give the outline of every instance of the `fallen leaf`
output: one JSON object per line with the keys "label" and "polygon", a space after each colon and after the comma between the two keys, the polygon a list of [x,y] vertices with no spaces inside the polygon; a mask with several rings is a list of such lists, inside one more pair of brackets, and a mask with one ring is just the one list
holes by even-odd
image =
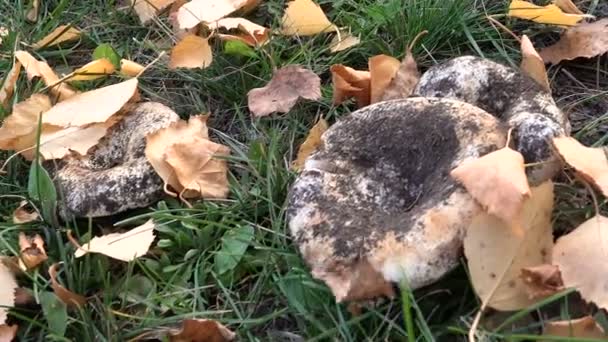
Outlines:
{"label": "fallen leaf", "polygon": [[147,253],[155,237],[154,232],[155,224],[151,218],[147,222],[124,233],[114,233],[93,238],[87,243],[79,247],[73,255],[78,258],[88,253],[99,253],[110,257],[116,259],[128,262],[133,260]]}
{"label": "fallen leaf", "polygon": [[26,18],[28,21],[33,23],[36,22],[38,17],[40,4],[40,0],[32,0],[31,7],[26,13]]}
{"label": "fallen leaf", "polygon": [[184,143],[176,143],[166,148],[166,155],[165,160],[173,169],[178,180],[183,188],[180,193],[183,198],[226,198],[229,191],[227,174],[228,170],[227,161],[219,158],[229,156],[230,150],[227,146],[221,145],[202,138],[196,138]]}
{"label": "fallen leaf", "polygon": [[10,342],[14,340],[16,336],[18,329],[18,325],[11,325],[1,324],[0,327],[0,342]]}
{"label": "fallen leaf", "polygon": [[44,248],[44,242],[41,236],[38,234],[32,237],[27,237],[22,231],[19,235],[19,239],[20,253],[19,259],[20,267],[23,271],[33,269],[37,267],[48,259],[47,253]]}
{"label": "fallen leaf", "polygon": [[606,155],[606,149],[601,147],[595,148],[586,147],[572,137],[558,137],[553,139],[553,144],[566,163],[576,170],[577,174],[600,190],[606,196],[608,196],[608,158]]}
{"label": "fallen leaf", "polygon": [[343,51],[359,44],[361,39],[357,36],[353,36],[350,32],[343,31],[339,30],[341,31],[336,31],[336,35],[334,37],[331,41],[329,46],[332,53]]}
{"label": "fallen leaf", "polygon": [[578,9],[576,5],[570,0],[553,0],[553,3],[566,13],[583,15],[584,13]]}
{"label": "fallen leaf", "polygon": [[73,152],[75,152],[83,156],[86,155],[89,149],[94,146],[106,135],[107,131],[115,122],[109,119],[108,122],[92,124],[85,127],[71,127],[56,130],[52,129],[43,130],[40,137],[40,143],[39,152],[45,160],[60,159]]}
{"label": "fallen leaf", "polygon": [[368,63],[370,75],[370,103],[374,103],[382,101],[385,90],[389,85],[397,73],[400,66],[399,60],[393,57],[385,55],[378,55],[369,58]]}
{"label": "fallen leaf", "polygon": [[321,136],[329,127],[327,121],[321,118],[310,130],[304,142],[299,147],[296,160],[292,163],[292,168],[298,171],[302,169],[305,163],[306,159],[320,147],[323,143]]}
{"label": "fallen leaf", "polygon": [[535,80],[544,90],[550,93],[551,90],[544,62],[543,60],[535,49],[532,43],[526,35],[523,35],[521,41],[520,48],[522,56],[520,67],[523,73]]}
{"label": "fallen leaf", "polygon": [[581,57],[588,58],[594,57],[608,52],[608,18],[604,18],[593,23],[583,23],[575,27],[565,31],[558,42],[550,46],[544,48],[539,51],[539,54],[546,63],[556,64],[564,60],[570,60]]}
{"label": "fallen leaf", "polygon": [[330,22],[319,5],[310,0],[295,0],[288,3],[287,7],[281,22],[281,33],[284,35],[290,35],[309,36],[318,34],[324,32],[333,32],[338,30],[336,26]]}
{"label": "fallen leaf", "polygon": [[276,71],[271,80],[265,87],[252,89],[248,93],[248,107],[252,114],[257,117],[266,116],[274,112],[287,113],[297,102],[300,97],[309,100],[317,100],[321,98],[320,79],[316,74],[309,70],[296,65],[288,65]]}
{"label": "fallen leaf", "polygon": [[559,7],[554,4],[550,4],[545,6],[539,6],[526,1],[516,0],[512,0],[509,7],[508,16],[523,19],[531,20],[535,22],[540,23],[564,26],[574,26],[580,21],[585,18],[589,18],[591,16],[585,15],[564,13]]}
{"label": "fallen leaf", "polygon": [[48,96],[43,94],[33,94],[30,98],[18,103],[13,106],[12,114],[5,118],[0,129],[0,149],[9,150],[15,150],[20,151],[33,145],[36,141],[36,132],[40,115],[50,109],[52,105]]}
{"label": "fallen leaf", "polygon": [[339,64],[330,66],[330,70],[332,74],[333,96],[333,101],[334,105],[340,104],[350,97],[354,97],[359,108],[369,105],[371,93],[371,75],[369,71],[361,71]]}
{"label": "fallen leaf", "polygon": [[81,126],[93,123],[97,123],[106,122],[110,117],[118,112],[136,94],[138,83],[137,77],[129,80],[119,83],[78,94],[63,101],[58,103],[43,114],[42,123],[64,127]]}
{"label": "fallen leaf", "polygon": [[231,30],[238,29],[245,34],[231,35],[221,35],[224,36],[233,36],[251,46],[262,45],[268,41],[269,37],[269,29],[243,18],[223,18],[211,24],[210,27],[214,29],[223,28],[227,30]]}
{"label": "fallen leaf", "polygon": [[79,39],[81,35],[81,31],[69,25],[61,25],[55,29],[50,33],[39,41],[33,44],[32,43],[32,48],[37,49],[53,46],[63,43],[68,42]]}
{"label": "fallen leaf", "polygon": [[38,212],[29,208],[29,202],[24,200],[20,202],[19,207],[15,209],[13,213],[12,218],[13,223],[17,224],[21,224],[30,222],[35,221],[40,219]]}
{"label": "fallen leaf", "polygon": [[36,302],[36,300],[34,297],[32,290],[22,287],[20,287],[15,290],[15,305],[26,305],[31,304]]}
{"label": "fallen leaf", "polygon": [[549,264],[545,264],[537,266],[521,268],[521,277],[525,285],[530,299],[537,299],[547,297],[563,290],[564,289],[563,282],[561,278],[561,274],[557,266]]}
{"label": "fallen leaf", "polygon": [[158,15],[162,10],[170,5],[177,0],[131,0],[131,4],[134,10],[138,16],[142,25],[147,23]]}
{"label": "fallen leaf", "polygon": [[471,226],[467,229],[464,241],[464,248],[473,287],[480,298],[491,296],[488,306],[501,311],[519,310],[536,302],[528,296],[525,285],[520,275],[520,269],[550,262],[551,250],[553,243],[551,216],[553,205],[553,185],[550,181],[532,189],[530,197],[524,201],[522,209],[521,232],[510,228],[510,222],[506,222],[495,216],[487,213],[483,213],[474,218]]}
{"label": "fallen leaf", "polygon": [[451,176],[463,185],[470,194],[486,209],[488,213],[496,216],[504,221],[516,224],[521,211],[524,199],[530,195],[530,190],[525,172],[523,156],[518,152],[506,147],[475,159],[469,159],[450,172]]}
{"label": "fallen leaf", "polygon": [[0,325],[5,324],[8,312],[8,308],[13,307],[15,298],[15,291],[17,287],[17,283],[13,274],[7,266],[2,262],[0,262]]}
{"label": "fallen leaf", "polygon": [[177,13],[177,21],[181,29],[190,29],[202,22],[211,23],[216,21],[238,10],[247,6],[251,6],[255,7],[259,1],[243,0],[216,0],[212,1],[204,0],[193,0],[180,7]]}
{"label": "fallen leaf", "polygon": [[46,85],[50,87],[51,93],[58,97],[59,101],[64,100],[78,93],[66,84],[60,81],[59,77],[57,75],[46,62],[39,61],[26,51],[16,51],[15,56],[21,63],[27,74],[28,80],[31,80],[35,77],[40,77]]}
{"label": "fallen leaf", "polygon": [[137,77],[145,68],[144,66],[140,64],[130,60],[125,59],[121,59],[120,64],[120,73],[127,76],[132,77]]}
{"label": "fallen leaf", "polygon": [[205,319],[185,319],[182,323],[182,328],[178,331],[173,331],[169,333],[169,342],[226,342],[234,340],[236,336],[236,334],[217,321]]}
{"label": "fallen leaf", "polygon": [[[586,338],[592,338],[606,340],[608,336],[597,322],[590,316],[587,316],[577,319],[562,321],[546,322],[544,325],[543,336],[550,337],[563,337]],[[545,340],[540,340],[548,342],[553,340],[549,338]]]}
{"label": "fallen leaf", "polygon": [[213,57],[212,51],[207,38],[203,38],[193,34],[188,34],[174,46],[171,52],[170,57],[169,68],[173,69],[180,68],[206,68],[212,63]]}
{"label": "fallen leaf", "polygon": [[381,101],[406,98],[410,96],[413,92],[420,79],[420,74],[418,71],[417,64],[409,48],[405,56],[391,82],[385,89],[382,96]]}
{"label": "fallen leaf", "polygon": [[19,61],[15,61],[10,71],[7,73],[1,88],[0,89],[0,106],[7,106],[12,95],[21,70],[21,64]]}
{"label": "fallen leaf", "polygon": [[562,278],[565,286],[577,288],[583,299],[594,303],[603,309],[608,308],[608,277],[605,276],[608,272],[608,218],[600,215],[596,215],[583,223],[571,232],[558,239],[553,250],[553,264],[558,266],[562,274]]}
{"label": "fallen leaf", "polygon": [[70,75],[65,77],[70,81],[82,81],[93,80],[101,78],[111,74],[115,72],[115,68],[113,63],[109,59],[105,58],[101,58],[93,61],[73,71]]}
{"label": "fallen leaf", "polygon": [[80,307],[85,305],[87,301],[85,297],[81,295],[75,293],[69,290],[60,284],[57,280],[57,269],[58,263],[53,263],[50,267],[48,271],[51,283],[51,287],[58,298],[69,307]]}

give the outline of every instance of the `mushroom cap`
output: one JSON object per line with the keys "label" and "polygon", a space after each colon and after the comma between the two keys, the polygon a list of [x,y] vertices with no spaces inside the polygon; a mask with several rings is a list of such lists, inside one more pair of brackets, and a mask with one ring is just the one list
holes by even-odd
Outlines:
{"label": "mushroom cap", "polygon": [[359,110],[333,125],[322,137],[322,147],[307,160],[301,173],[291,188],[287,213],[290,232],[315,277],[323,280],[332,289],[337,301],[365,299],[392,294],[392,282],[407,281],[411,288],[417,288],[431,283],[456,266],[460,253],[464,231],[474,215],[481,209],[472,197],[450,177],[450,171],[464,160],[481,156],[504,146],[506,138],[506,128],[498,119],[479,108],[463,102],[436,98],[409,98],[378,103]]}

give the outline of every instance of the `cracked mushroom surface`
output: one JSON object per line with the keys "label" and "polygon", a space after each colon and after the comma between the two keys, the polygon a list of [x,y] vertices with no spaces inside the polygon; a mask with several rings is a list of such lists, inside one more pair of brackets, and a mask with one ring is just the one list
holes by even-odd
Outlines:
{"label": "cracked mushroom surface", "polygon": [[[477,158],[505,146],[508,128],[513,128],[514,144],[528,161],[553,161],[554,156],[546,137],[565,135],[569,129],[567,120],[548,94],[527,77],[514,70],[484,59],[473,57],[461,57],[430,69],[421,79],[416,91],[418,97],[382,102],[363,108],[340,120],[324,133],[320,149],[308,158],[290,193],[287,215],[290,232],[315,277],[324,281],[331,289],[338,301],[368,299],[394,293],[391,283],[406,280],[411,288],[418,288],[434,282],[458,264],[465,229],[481,208],[467,192],[450,177],[450,171],[468,158]],[[558,169],[550,162],[527,174],[531,182],[551,178]]]}

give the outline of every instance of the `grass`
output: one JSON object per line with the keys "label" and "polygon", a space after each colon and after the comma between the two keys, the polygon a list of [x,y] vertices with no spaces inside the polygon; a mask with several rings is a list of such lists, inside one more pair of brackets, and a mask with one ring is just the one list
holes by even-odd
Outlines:
{"label": "grass", "polygon": [[[329,37],[322,35],[310,38],[275,37],[264,49],[250,56],[228,55],[221,44],[215,43],[214,65],[204,70],[167,70],[163,60],[141,77],[142,97],[169,105],[183,117],[204,112],[212,112],[213,138],[231,147],[231,194],[229,200],[199,202],[189,209],[172,199],[110,219],[69,222],[56,226],[47,223],[14,225],[10,218],[20,198],[28,197],[28,163],[16,157],[7,164],[7,174],[0,174],[0,255],[18,255],[17,233],[22,232],[42,234],[49,257],[47,265],[19,277],[20,286],[28,289],[43,306],[27,305],[11,310],[11,322],[18,323],[20,340],[126,341],[165,328],[177,327],[184,318],[210,318],[219,320],[236,332],[243,341],[390,341],[462,341],[479,304],[468,282],[464,265],[434,285],[413,292],[403,289],[401,298],[381,301],[365,309],[361,315],[352,315],[345,305],[336,304],[327,287],[312,278],[288,236],[285,221],[285,199],[295,175],[289,168],[297,147],[319,115],[333,121],[353,110],[351,106],[332,106],[329,66],[335,63],[364,68],[368,57],[380,53],[402,57],[409,41],[423,29],[430,32],[413,51],[422,69],[449,58],[466,54],[475,54],[516,66],[519,59],[518,43],[490,25],[485,15],[505,13],[507,1],[483,0],[329,0],[319,1],[332,21],[361,35],[362,44],[336,55],[328,52]],[[73,47],[47,49],[35,52],[36,57],[46,59],[56,70],[64,71],[89,61],[94,48],[107,42],[122,56],[147,65],[163,51],[157,40],[173,38],[165,15],[144,28],[129,9],[111,0],[72,1],[62,0],[42,1],[39,19],[34,23],[27,22],[24,15],[29,0],[0,0],[0,25],[12,31],[0,47],[0,72],[10,69],[12,52],[40,39],[60,24],[70,23],[86,32],[81,41]],[[550,73],[559,105],[570,110],[577,138],[589,144],[603,145],[608,137],[607,123],[608,113],[608,61],[604,58],[551,67]],[[322,76],[323,98],[320,102],[299,104],[290,114],[251,120],[246,107],[246,93],[270,80],[273,68],[289,64],[301,64]],[[142,223],[151,216],[159,224],[156,247],[146,256],[128,264],[115,262],[101,255],[89,255],[76,260],[65,232],[71,229],[80,241],[108,230]],[[543,319],[567,318],[574,315],[572,291],[545,300],[542,305],[518,312],[500,326],[482,328],[478,335],[489,341],[536,340]],[[594,213],[589,196],[565,178],[558,184],[559,198],[555,216],[558,227],[572,227]],[[46,266],[61,261],[60,283],[89,298],[89,303],[78,311],[54,306]],[[254,22],[278,28],[284,1],[268,0],[250,17]],[[542,26],[507,19],[507,25],[543,43],[538,32],[548,31]],[[21,101],[44,86],[20,78],[13,101]],[[239,260],[226,261],[225,254],[236,245],[243,252]],[[112,79],[78,85],[84,90],[117,81]],[[583,1],[584,7],[597,5],[597,1]],[[532,315],[540,319],[528,324],[526,318]],[[11,154],[3,151],[0,161]]]}

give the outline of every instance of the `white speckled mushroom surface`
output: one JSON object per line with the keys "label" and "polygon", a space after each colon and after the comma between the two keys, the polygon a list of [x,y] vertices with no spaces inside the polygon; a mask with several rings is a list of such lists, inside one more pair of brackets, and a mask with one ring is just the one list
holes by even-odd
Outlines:
{"label": "white speckled mushroom surface", "polygon": [[[548,94],[527,77],[514,70],[484,59],[472,57],[461,57],[430,69],[421,79],[416,92],[419,97],[383,102],[363,108],[340,120],[322,136],[323,146],[307,160],[301,173],[292,186],[287,213],[290,232],[315,277],[323,280],[332,290],[338,301],[365,299],[393,293],[391,283],[406,279],[410,287],[417,288],[434,282],[457,265],[461,250],[464,230],[481,207],[448,175],[452,169],[468,158],[476,158],[504,146],[508,129],[512,127],[515,148],[521,151],[528,162],[553,159],[547,137],[566,134],[569,129],[567,121]],[[535,170],[529,177],[539,181],[553,176],[557,167],[553,166]]]}

